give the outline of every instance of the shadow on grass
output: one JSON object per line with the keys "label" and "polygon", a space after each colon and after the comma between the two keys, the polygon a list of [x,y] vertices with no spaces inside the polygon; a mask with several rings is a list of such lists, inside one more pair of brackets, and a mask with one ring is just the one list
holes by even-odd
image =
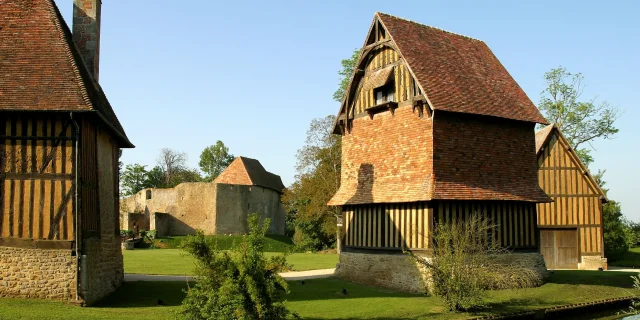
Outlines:
{"label": "shadow on grass", "polygon": [[[314,279],[302,281],[288,281],[290,292],[285,298],[289,301],[339,300],[378,297],[408,298],[422,296],[418,294],[403,293],[354,283],[332,278]],[[93,307],[102,308],[154,307],[159,305],[159,300],[166,306],[179,306],[186,295],[184,291],[187,287],[187,283],[180,281],[151,282],[145,281],[137,281],[135,282],[126,282],[116,291],[100,301]],[[193,286],[194,282],[188,285]]]}
{"label": "shadow on grass", "polygon": [[100,308],[119,308],[142,307],[156,307],[160,305],[169,306],[179,306],[186,295],[183,290],[187,288],[187,282],[152,282],[139,281],[135,282],[124,282],[122,286],[113,293],[103,299],[93,307]]}
{"label": "shadow on grass", "polygon": [[631,268],[640,268],[640,248],[632,248],[627,252],[620,257],[614,260],[609,262],[609,266],[613,266]]}
{"label": "shadow on grass", "polygon": [[350,299],[371,298],[378,297],[383,298],[387,297],[400,298],[412,298],[425,296],[421,294],[405,293],[377,287],[369,286],[357,283],[345,281],[335,278],[326,278],[322,279],[310,279],[302,281],[288,281],[290,293],[286,299],[291,302],[303,301],[326,300],[339,300]]}
{"label": "shadow on grass", "polygon": [[632,279],[630,277],[638,274],[631,272],[601,271],[571,270],[555,270],[548,279],[547,283],[581,285],[595,285],[625,288],[631,288],[633,283]]}
{"label": "shadow on grass", "polygon": [[553,301],[547,299],[517,298],[513,298],[506,300],[502,300],[498,302],[488,302],[484,307],[469,311],[472,316],[485,316],[489,315],[521,313],[529,310],[533,308],[531,307],[553,304],[551,305],[561,305],[565,304],[561,300]]}

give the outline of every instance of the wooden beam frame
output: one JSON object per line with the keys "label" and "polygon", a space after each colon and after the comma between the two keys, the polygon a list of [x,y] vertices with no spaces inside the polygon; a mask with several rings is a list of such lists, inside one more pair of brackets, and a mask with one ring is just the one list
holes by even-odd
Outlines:
{"label": "wooden beam frame", "polygon": [[74,250],[74,241],[70,240],[37,240],[33,239],[11,238],[0,238],[0,246],[7,247],[21,248],[30,249],[55,249]]}

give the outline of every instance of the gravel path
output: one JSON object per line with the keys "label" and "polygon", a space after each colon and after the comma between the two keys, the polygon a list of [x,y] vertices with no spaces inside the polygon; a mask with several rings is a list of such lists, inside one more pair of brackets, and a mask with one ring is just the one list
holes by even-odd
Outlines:
{"label": "gravel path", "polygon": [[[308,279],[327,278],[333,276],[335,269],[324,269],[304,271],[284,272],[279,274],[286,280],[301,280]],[[194,281],[196,277],[190,276],[162,275],[131,274],[124,274],[124,282],[145,281]]]}

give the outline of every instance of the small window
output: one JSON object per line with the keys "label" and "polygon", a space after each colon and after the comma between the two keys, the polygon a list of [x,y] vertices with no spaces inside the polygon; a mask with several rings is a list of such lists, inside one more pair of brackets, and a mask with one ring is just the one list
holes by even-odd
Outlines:
{"label": "small window", "polygon": [[148,200],[152,199],[152,192],[151,190],[147,190],[146,193],[146,199]]}
{"label": "small window", "polygon": [[375,104],[378,105],[388,102],[394,102],[394,88],[395,90],[393,83],[392,83],[381,87],[374,90],[376,99]]}

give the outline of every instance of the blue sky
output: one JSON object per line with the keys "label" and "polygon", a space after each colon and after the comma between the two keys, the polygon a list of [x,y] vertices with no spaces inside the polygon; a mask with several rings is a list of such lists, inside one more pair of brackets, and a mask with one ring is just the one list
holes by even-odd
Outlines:
{"label": "blue sky", "polygon": [[[582,72],[586,79],[585,100],[597,97],[623,109],[625,113],[617,123],[620,132],[615,139],[596,142],[591,172],[604,168],[610,198],[622,202],[624,214],[640,222],[640,197],[636,193],[636,184],[640,179],[640,171],[636,163],[640,157],[640,110],[637,106],[640,89],[640,22],[637,18],[640,2],[568,1],[426,1],[404,2],[376,1],[259,1],[120,1],[104,0],[102,17],[100,82],[128,135],[137,148],[124,151],[124,163],[138,162],[152,167],[160,149],[166,147],[186,152],[189,156],[189,165],[196,167],[201,150],[221,139],[234,154],[259,159],[266,169],[280,175],[286,186],[293,182],[296,150],[302,146],[311,119],[337,113],[339,106],[331,97],[337,86],[341,59],[349,57],[353,49],[362,45],[375,10],[484,40],[536,105],[544,88],[543,73],[562,64],[571,72]],[[70,21],[73,0],[56,0],[66,20]]]}

